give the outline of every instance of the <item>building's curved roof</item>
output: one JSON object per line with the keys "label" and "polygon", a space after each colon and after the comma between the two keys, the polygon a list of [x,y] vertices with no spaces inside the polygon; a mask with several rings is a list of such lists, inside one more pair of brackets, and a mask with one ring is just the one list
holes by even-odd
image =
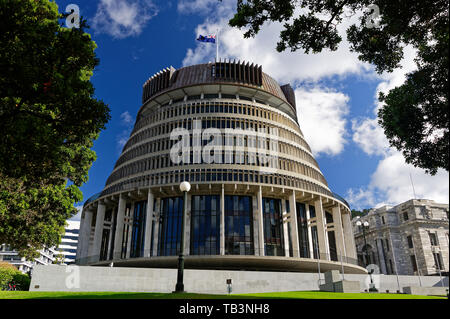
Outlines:
{"label": "building's curved roof", "polygon": [[207,84],[237,84],[241,86],[253,87],[267,92],[277,97],[292,106],[294,112],[296,112],[295,103],[295,98],[293,90],[289,84],[280,86],[277,81],[262,71],[261,66],[238,61],[228,61],[194,65],[181,68],[176,70],[172,67],[162,70],[151,77],[144,83],[142,101],[144,103],[150,99],[169,91],[189,86]]}

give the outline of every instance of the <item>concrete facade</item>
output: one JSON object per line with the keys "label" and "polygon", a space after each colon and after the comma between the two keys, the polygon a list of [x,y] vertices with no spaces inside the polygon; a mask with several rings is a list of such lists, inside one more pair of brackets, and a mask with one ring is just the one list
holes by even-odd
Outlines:
{"label": "concrete facade", "polygon": [[[258,66],[237,62],[216,61],[208,64],[194,65],[177,70],[170,68],[157,73],[144,84],[142,104],[137,116],[134,128],[102,191],[88,199],[84,205],[81,219],[80,242],[77,252],[77,265],[90,265],[127,260],[177,255],[180,247],[184,247],[185,255],[206,255],[215,256],[236,255],[269,256],[320,259],[323,264],[341,262],[354,268],[356,273],[361,271],[357,264],[348,202],[331,191],[298,124],[293,90],[288,84],[281,86]],[[178,224],[181,193],[179,183],[187,180],[193,185],[188,195],[184,243],[180,243],[180,230]],[[205,136],[205,128],[214,131],[214,141],[218,140],[218,147],[206,152],[210,135]],[[208,203],[195,206],[195,201],[200,197]],[[180,131],[184,133],[173,138],[173,134]],[[229,131],[241,133],[230,136]],[[181,144],[188,147],[176,149]]]}
{"label": "concrete facade", "polygon": [[[370,211],[366,216],[352,219],[354,229],[359,265],[364,267],[369,264],[376,264],[379,268],[381,273],[386,274],[413,275],[439,275],[439,271],[448,275],[449,267],[449,205],[437,203],[431,200],[417,200],[413,199],[400,204],[394,207],[386,206]],[[367,245],[368,259],[366,252],[362,228],[355,225],[358,220],[369,223],[369,227],[365,231]],[[436,268],[437,263],[440,269]]]}
{"label": "concrete facade", "polygon": [[[173,292],[176,283],[177,269],[111,267],[49,265],[36,267],[33,276],[30,288],[31,291],[97,291],[140,292]],[[189,270],[185,270],[184,280],[185,290],[189,292],[201,293],[224,294],[228,293],[226,279],[232,279],[232,293],[248,293],[286,291],[319,291],[319,284],[325,284],[324,274],[319,275],[314,273],[243,271],[219,270]],[[419,286],[418,276],[398,276],[398,282],[396,276],[379,275],[374,277],[374,284],[380,292],[390,291],[395,292],[409,286],[419,287],[448,287],[448,277],[444,277],[442,283],[439,277],[421,276],[421,286]],[[344,281],[358,281],[361,293],[368,289],[370,281],[369,275],[344,274]]]}

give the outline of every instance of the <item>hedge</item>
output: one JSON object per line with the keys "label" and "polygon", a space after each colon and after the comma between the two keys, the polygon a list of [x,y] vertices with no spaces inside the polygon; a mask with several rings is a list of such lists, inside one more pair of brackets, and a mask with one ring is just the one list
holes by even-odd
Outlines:
{"label": "hedge", "polygon": [[29,286],[31,280],[28,274],[24,274],[12,265],[6,262],[0,262],[0,290],[6,290],[10,284],[15,284],[17,290],[29,290]]}

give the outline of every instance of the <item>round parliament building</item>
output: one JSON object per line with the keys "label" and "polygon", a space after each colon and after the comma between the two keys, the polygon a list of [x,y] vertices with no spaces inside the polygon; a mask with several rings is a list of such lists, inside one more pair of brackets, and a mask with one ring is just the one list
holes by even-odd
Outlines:
{"label": "round parliament building", "polygon": [[[298,124],[294,91],[289,84],[280,85],[257,65],[238,61],[220,61],[184,67],[179,69],[167,68],[152,76],[143,85],[142,105],[138,113],[134,127],[102,191],[88,199],[83,207],[77,257],[77,265],[127,267],[176,268],[179,253],[183,248],[185,269],[249,270],[303,272],[342,270],[346,273],[365,274],[366,270],[358,266],[349,205],[345,200],[331,191]],[[191,186],[182,190],[181,183],[186,181]]]}

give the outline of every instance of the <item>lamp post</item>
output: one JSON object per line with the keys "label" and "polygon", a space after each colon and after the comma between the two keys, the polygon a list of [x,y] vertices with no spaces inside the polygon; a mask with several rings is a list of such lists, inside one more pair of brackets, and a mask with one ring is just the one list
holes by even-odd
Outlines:
{"label": "lamp post", "polygon": [[180,249],[179,253],[178,264],[177,281],[174,293],[180,293],[184,292],[183,274],[184,272],[184,234],[185,222],[187,206],[187,194],[191,187],[190,183],[184,180],[180,185],[180,189],[183,193],[183,210],[182,215],[181,232]]}
{"label": "lamp post", "polygon": [[[366,255],[366,268],[369,261],[369,255],[367,247],[367,243],[365,233],[365,229],[368,228],[369,228],[369,222],[366,221],[362,222],[359,219],[356,223],[356,225],[361,228],[362,228],[364,244]],[[371,285],[370,283],[369,291],[373,291],[376,292],[378,291],[374,285],[373,282],[372,274],[373,270],[372,270],[370,271],[369,272],[370,279]]]}

